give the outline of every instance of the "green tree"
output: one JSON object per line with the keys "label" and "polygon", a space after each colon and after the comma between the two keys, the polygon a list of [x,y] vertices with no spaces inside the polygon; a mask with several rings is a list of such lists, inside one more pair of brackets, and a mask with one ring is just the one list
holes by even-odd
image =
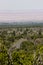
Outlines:
{"label": "green tree", "polygon": [[11,62],[8,54],[5,46],[4,45],[0,45],[0,65],[11,65]]}

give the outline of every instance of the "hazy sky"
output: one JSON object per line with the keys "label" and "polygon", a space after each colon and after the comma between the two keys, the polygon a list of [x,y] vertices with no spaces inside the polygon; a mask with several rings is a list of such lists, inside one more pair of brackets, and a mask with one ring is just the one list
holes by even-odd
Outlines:
{"label": "hazy sky", "polygon": [[13,20],[17,21],[18,19],[18,21],[23,20],[43,20],[43,0],[0,0],[0,21]]}

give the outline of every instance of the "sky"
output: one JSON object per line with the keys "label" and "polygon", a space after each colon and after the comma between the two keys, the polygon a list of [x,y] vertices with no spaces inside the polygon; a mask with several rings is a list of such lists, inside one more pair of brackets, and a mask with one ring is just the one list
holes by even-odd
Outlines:
{"label": "sky", "polygon": [[0,21],[24,21],[37,20],[43,20],[43,0],[0,0]]}

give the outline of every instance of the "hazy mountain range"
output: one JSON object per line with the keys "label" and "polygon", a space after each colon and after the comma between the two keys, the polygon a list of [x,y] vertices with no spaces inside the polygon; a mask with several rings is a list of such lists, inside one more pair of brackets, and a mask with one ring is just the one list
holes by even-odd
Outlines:
{"label": "hazy mountain range", "polygon": [[28,21],[24,22],[26,21],[22,21],[20,22],[0,22],[0,26],[43,26],[43,21],[39,21],[41,22],[37,21],[38,22],[35,21],[36,22],[32,21]]}

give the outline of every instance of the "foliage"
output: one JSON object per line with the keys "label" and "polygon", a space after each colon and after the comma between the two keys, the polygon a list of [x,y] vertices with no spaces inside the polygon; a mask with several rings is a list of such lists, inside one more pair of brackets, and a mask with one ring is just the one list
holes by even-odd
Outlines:
{"label": "foliage", "polygon": [[7,53],[7,51],[4,45],[0,45],[0,65],[10,65],[10,61],[9,56]]}
{"label": "foliage", "polygon": [[[3,29],[3,31],[1,31],[1,33],[0,33],[0,65],[43,65],[43,35],[41,29],[38,31],[38,33],[37,33],[37,29],[36,29],[36,32],[34,32],[34,29],[32,30],[32,28],[25,28],[25,29],[22,28],[17,28],[17,29],[15,29],[15,31],[12,29],[12,31],[10,31],[10,33],[8,33],[10,29],[8,30],[7,29],[5,30]],[[15,47],[16,44],[16,41],[19,41],[22,38],[22,39],[26,38],[27,41],[24,41],[21,43],[20,47],[18,48]],[[20,33],[20,35],[16,35],[17,32],[24,32],[22,34]],[[41,42],[37,42],[37,40]],[[19,45],[19,42],[18,42],[18,45]],[[14,46],[13,46],[14,43]],[[26,29],[26,30],[25,29]],[[16,31],[17,30],[17,31]],[[8,32],[7,32],[8,31]],[[13,32],[12,31],[13,31]],[[16,32],[16,33],[15,32]],[[27,39],[28,38],[28,39]],[[39,40],[38,39],[39,39]]]}

